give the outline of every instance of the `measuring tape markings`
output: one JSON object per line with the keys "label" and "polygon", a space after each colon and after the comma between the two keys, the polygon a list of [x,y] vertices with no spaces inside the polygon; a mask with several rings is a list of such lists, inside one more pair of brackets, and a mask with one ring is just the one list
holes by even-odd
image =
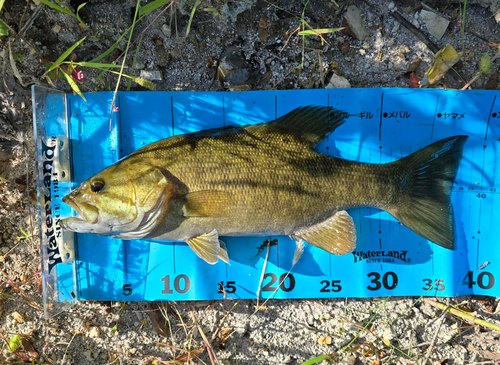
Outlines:
{"label": "measuring tape markings", "polygon": [[[178,268],[185,266],[186,260],[193,262],[199,261],[195,255],[189,250],[185,244],[177,243],[175,245],[165,244],[138,242],[136,250],[129,250],[122,247],[111,248],[107,259],[92,265],[92,258],[82,256],[82,261],[91,260],[86,269],[88,273],[87,286],[81,294],[83,299],[92,297],[95,293],[94,289],[99,282],[100,278],[92,278],[92,272],[113,263],[111,267],[119,273],[116,277],[116,281],[121,281],[118,286],[111,282],[112,290],[103,290],[102,296],[107,295],[111,292],[119,299],[128,300],[132,299],[137,295],[141,295],[148,299],[152,298],[165,299],[194,299],[203,295],[213,298],[234,297],[244,297],[255,298],[256,289],[260,276],[262,256],[253,270],[248,270],[248,263],[244,264],[234,263],[233,256],[239,257],[235,252],[237,245],[231,246],[231,238],[228,242],[229,253],[233,266],[227,267],[223,264],[213,267],[209,267],[203,263],[183,272]],[[407,295],[414,294],[416,289],[424,293],[426,288],[432,294],[448,293],[448,289],[453,287],[454,273],[443,276],[439,267],[434,268],[435,260],[419,263],[410,263],[419,267],[423,264],[427,271],[433,274],[418,278],[400,264],[385,262],[363,262],[363,266],[356,266],[351,263],[354,259],[352,254],[342,258],[323,255],[319,251],[317,256],[312,254],[318,249],[310,246],[309,251],[313,259],[322,262],[322,276],[311,276],[303,275],[294,271],[282,284],[280,278],[284,275],[291,265],[285,267],[283,263],[277,264],[269,263],[266,272],[267,276],[263,283],[262,297],[266,297],[274,292],[269,290],[279,289],[275,297],[294,297],[296,292],[313,291],[316,297],[391,295],[395,290],[399,290],[405,282],[410,283]],[[366,250],[379,251],[397,251],[394,246],[399,236],[406,239],[408,232],[398,223],[387,220],[383,213],[379,213],[374,209],[361,209],[357,212],[353,211],[353,217],[357,217],[356,225],[359,233],[362,237],[387,232],[395,239],[391,241],[381,240],[377,243],[383,245],[376,250],[372,247],[378,245],[373,241],[366,245]],[[207,110],[200,107],[189,113],[184,109],[176,108],[177,105],[191,105],[196,103],[196,97],[186,95],[175,95],[175,103],[172,96],[168,96],[174,108],[170,109],[171,113],[181,120],[188,114],[191,121],[204,118]],[[495,191],[489,192],[480,184],[481,196],[472,196],[470,192],[459,188],[475,188],[475,186],[466,184],[454,186],[454,200],[462,200],[463,193],[469,192],[468,205],[472,208],[482,210],[474,200],[479,198],[479,205],[492,194],[494,198]],[[395,153],[390,145],[386,146],[384,141],[382,148],[375,152],[362,148],[359,157],[362,161],[366,156],[370,159],[376,156],[378,162],[385,162],[392,159],[393,154],[408,155],[402,148]],[[137,271],[134,283],[126,281],[133,277],[129,269],[132,262],[138,259],[131,256],[140,252],[139,246],[144,248],[142,256],[149,246],[148,260],[141,260],[142,265],[147,265],[147,274],[142,278]],[[155,131],[149,135],[143,134],[143,141],[139,138],[120,138],[121,142],[122,155],[127,155],[130,150],[139,148],[144,144],[150,143],[155,137]],[[408,247],[410,252],[419,258],[418,249],[422,253],[421,257],[425,257],[426,253],[448,259],[453,258],[444,250],[437,248],[429,252],[427,241],[420,239],[419,245],[415,247]],[[351,97],[351,104],[356,104],[357,110],[356,117],[352,117],[353,125],[358,121],[356,128],[360,126],[365,127],[367,121],[371,122],[379,115],[375,109],[366,109],[359,112],[359,103],[353,102]],[[490,290],[489,274],[483,274],[479,280],[475,271],[471,275],[472,281],[461,283],[471,289]],[[279,238],[279,248],[272,247],[270,255],[279,249],[279,257],[281,261],[284,256],[293,257],[294,244],[283,238]],[[226,111],[230,110],[235,105],[241,102],[232,97],[222,97],[221,104]],[[338,99],[329,94],[323,93],[320,99],[317,95],[312,101],[297,97],[301,102],[318,104],[327,94],[330,102],[334,102]],[[241,117],[238,121],[242,124],[263,119],[257,113]],[[236,123],[235,116],[228,113],[223,116],[218,115],[224,124]],[[263,109],[267,113],[275,108],[278,114],[283,114],[279,103],[276,109],[273,103],[269,103]],[[120,268],[114,261],[123,256],[120,250],[125,250],[125,267]],[[349,140],[342,136],[338,139],[334,136],[336,143],[330,145],[335,147],[343,143],[348,144]],[[173,131],[185,133],[188,126],[172,125]],[[121,100],[120,115],[125,117],[128,103]],[[255,96],[255,100],[245,100],[249,113],[259,97]],[[476,223],[483,236],[486,232],[482,226],[486,224],[486,220],[482,219]],[[171,247],[171,254],[175,254],[175,259],[171,261],[167,256],[165,247]],[[86,175],[91,175],[100,168],[96,164],[91,167],[91,171],[84,170]],[[292,109],[297,106],[291,101],[293,97],[286,97],[287,106]],[[139,129],[132,129],[128,132],[122,127],[120,134],[131,133],[135,135]],[[165,137],[164,130],[170,128],[167,123],[160,123],[159,129],[164,129],[161,133]],[[354,268],[353,273],[342,272],[343,265]],[[420,126],[412,130],[416,133],[423,128],[430,128],[433,124]],[[383,132],[380,137],[386,139],[386,125],[383,121]],[[134,243],[117,241],[119,245],[126,247]],[[441,132],[437,127],[433,133],[436,140]],[[282,246],[290,246],[290,249],[282,254]],[[472,223],[467,225],[468,229],[467,238],[469,239]],[[377,128],[368,131],[368,136],[378,131],[378,125]],[[479,244],[474,256],[479,256],[481,249]],[[160,93],[154,104],[159,104],[162,98]],[[104,158],[101,162],[105,167],[110,164]],[[410,143],[409,149],[416,150],[415,143]],[[219,106],[211,106],[215,114]],[[249,249],[249,253],[256,250],[257,245]],[[143,113],[142,118],[149,118],[148,113]],[[327,263],[327,271],[323,267],[324,259]],[[464,278],[469,279],[469,272],[465,272]],[[488,149],[484,149],[482,157],[485,157]],[[168,271],[175,265],[175,273]],[[404,134],[404,128],[395,135]],[[299,271],[301,262],[294,268]],[[249,281],[245,276],[245,271],[248,271]],[[432,94],[432,100],[440,99]],[[367,213],[373,218],[364,218]],[[391,100],[386,96],[384,103]],[[279,101],[282,97],[278,96],[274,98]],[[103,127],[102,132],[110,133]],[[402,292],[398,291],[398,295],[406,295]],[[218,285],[222,282],[223,291]],[[369,112],[373,117],[368,120]],[[136,125],[142,125],[139,119]],[[350,141],[354,141],[357,137],[352,137]],[[348,156],[352,152],[348,147]],[[147,284],[141,284],[142,279]],[[475,150],[472,155],[475,159]],[[471,170],[470,176],[475,172]],[[264,237],[258,242],[262,243]],[[167,108],[162,103],[162,108]],[[384,151],[389,151],[387,156]],[[459,203],[460,207],[465,202]],[[419,242],[419,237],[414,239]],[[443,280],[436,283],[435,280]],[[105,289],[105,285],[100,286]]]}

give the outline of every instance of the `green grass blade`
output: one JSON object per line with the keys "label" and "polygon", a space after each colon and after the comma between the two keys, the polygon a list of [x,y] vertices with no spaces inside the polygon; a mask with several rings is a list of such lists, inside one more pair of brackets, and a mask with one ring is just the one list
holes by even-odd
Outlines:
{"label": "green grass blade", "polygon": [[300,365],[312,365],[320,362],[326,360],[330,359],[333,357],[337,356],[339,354],[334,353],[332,354],[327,354],[318,356],[303,363]]}
{"label": "green grass blade", "polygon": [[86,62],[73,62],[74,65],[83,67],[102,68],[119,68],[122,66],[113,64],[106,63]]}
{"label": "green grass blade", "polygon": [[1,20],[0,21],[0,36],[8,36],[9,34],[9,30],[6,24]]}
{"label": "green grass blade", "polygon": [[5,2],[5,0],[0,0],[0,11],[1,11]]}
{"label": "green grass blade", "polygon": [[86,37],[84,37],[69,48],[56,60],[45,74],[47,74],[51,71],[57,67],[71,54],[74,49],[84,41]]}
{"label": "green grass blade", "polygon": [[[89,62],[96,62],[102,59],[110,54],[118,45],[122,39],[132,28],[132,26],[128,28],[118,39],[110,48],[100,55]],[[140,20],[139,18],[138,22]]]}
{"label": "green grass blade", "polygon": [[77,19],[78,20],[76,15],[69,10],[58,5],[48,0],[40,0],[40,2],[54,9],[64,13],[73,17]]}
{"label": "green grass blade", "polygon": [[186,33],[184,37],[181,41],[178,42],[179,44],[184,42],[187,38],[190,32],[190,30],[193,18],[197,8],[200,2],[200,0],[196,0],[196,1],[191,12],[187,27]]}
{"label": "green grass blade", "polygon": [[71,76],[61,69],[61,71],[64,75],[67,81],[75,93],[77,93],[86,103],[86,100],[80,89],[77,84],[71,77]]}
{"label": "green grass blade", "polygon": [[301,35],[316,35],[329,33],[336,32],[344,28],[329,28],[327,29],[322,29],[304,30],[299,32],[298,34]]}
{"label": "green grass blade", "polygon": [[[142,34],[139,40],[133,60],[131,68],[131,74],[133,75],[135,68],[136,63],[139,51],[140,48],[142,43],[143,37],[143,35]],[[127,86],[127,91],[130,91],[131,87],[131,79],[129,79]]]}
{"label": "green grass blade", "polygon": [[76,17],[80,23],[84,25],[85,27],[85,25],[81,19],[79,15],[79,11],[88,3],[84,3],[80,5],[79,5],[76,12]]}
{"label": "green grass blade", "polygon": [[172,1],[173,0],[156,0],[152,2],[151,2],[142,7],[141,8],[139,12],[139,17],[146,15],[160,7]]}

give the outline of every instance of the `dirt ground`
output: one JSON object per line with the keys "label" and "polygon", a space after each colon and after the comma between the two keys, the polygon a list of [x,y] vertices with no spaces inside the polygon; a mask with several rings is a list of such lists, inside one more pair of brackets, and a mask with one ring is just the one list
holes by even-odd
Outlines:
{"label": "dirt ground", "polygon": [[[73,52],[76,62],[91,61],[109,49],[132,24],[136,8],[136,0],[90,0],[78,11],[83,25],[74,17],[32,0],[6,0],[0,17],[10,28],[8,36],[1,37],[2,69],[0,91],[0,333],[2,340],[1,363],[94,364],[301,364],[320,355],[326,355],[316,363],[365,364],[417,364],[427,362],[434,364],[492,364],[500,362],[500,333],[455,317],[414,298],[303,300],[272,300],[253,316],[256,300],[215,302],[155,303],[82,302],[50,320],[44,320],[40,290],[40,260],[34,166],[33,124],[30,85],[37,84],[71,92],[71,88],[62,73],[50,83],[43,76],[49,65],[80,39],[87,37]],[[435,87],[460,89],[477,74],[481,55],[494,56],[499,48],[487,45],[500,43],[500,6],[497,0],[468,1],[465,16],[458,1],[369,0],[361,1],[324,0],[296,1],[243,0],[239,1],[202,0],[190,21],[194,1],[178,0],[169,9],[167,1],[136,24],[126,65],[134,67],[134,75],[154,83],[157,90],[252,90],[324,88],[329,85],[359,87],[410,87],[423,80],[436,51],[451,43],[457,50],[470,50]],[[473,311],[477,317],[499,325],[499,298],[460,297],[442,301]],[[84,78],[80,87],[83,92],[115,89],[117,76],[109,73],[101,77],[99,70],[81,66]],[[319,36],[298,36],[297,30],[334,28],[348,25],[342,19],[356,5],[364,25],[357,30],[349,23],[350,32],[325,33],[323,42]],[[499,89],[495,73],[498,63],[493,61],[492,67],[471,84],[472,88]],[[440,29],[430,29],[421,10],[435,11],[449,23],[439,40],[435,35]],[[128,36],[98,62],[121,64]],[[60,4],[75,12],[84,0],[63,0]],[[9,340],[14,347],[17,334],[20,345],[15,352],[9,351]],[[149,90],[133,81],[131,90]],[[126,90],[128,81],[123,78],[119,89]],[[417,30],[411,33],[406,24],[412,25]],[[465,20],[462,35],[459,19]]]}

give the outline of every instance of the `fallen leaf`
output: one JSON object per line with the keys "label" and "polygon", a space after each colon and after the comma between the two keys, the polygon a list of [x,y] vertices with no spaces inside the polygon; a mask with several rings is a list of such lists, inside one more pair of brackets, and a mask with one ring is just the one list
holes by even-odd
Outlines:
{"label": "fallen leaf", "polygon": [[193,359],[199,355],[204,352],[204,349],[197,349],[199,350],[195,350],[187,352],[178,356],[175,360],[177,362],[184,363],[189,361]]}
{"label": "fallen leaf", "polygon": [[318,342],[318,344],[325,346],[330,345],[332,342],[332,340],[330,336],[326,336],[324,337],[320,337],[317,342]]}
{"label": "fallen leaf", "polygon": [[270,70],[265,73],[265,74],[261,76],[259,82],[261,85],[266,83],[272,78],[273,74],[274,73]]}
{"label": "fallen leaf", "polygon": [[227,340],[233,331],[231,330],[233,329],[226,328],[219,331],[218,335],[219,339],[219,349],[221,350],[225,349]]}
{"label": "fallen leaf", "polygon": [[259,39],[260,39],[262,43],[266,43],[267,41],[267,31],[263,29],[260,29],[258,33],[259,37]]}
{"label": "fallen leaf", "polygon": [[421,63],[422,60],[419,58],[415,58],[410,64],[407,70],[408,73],[416,72]]}
{"label": "fallen leaf", "polygon": [[26,338],[22,337],[21,340],[22,345],[24,349],[29,355],[31,357],[30,362],[31,360],[31,359],[38,360],[40,356],[36,350],[34,348],[30,342]]}
{"label": "fallen leaf", "polygon": [[20,314],[22,313],[17,312],[13,312],[12,315],[15,320],[19,323],[23,323],[24,321],[24,315]]}
{"label": "fallen leaf", "polygon": [[259,27],[263,29],[267,29],[268,26],[267,25],[265,17],[262,17],[259,22]]}
{"label": "fallen leaf", "polygon": [[473,298],[475,299],[482,305],[483,305],[487,312],[492,313],[494,313],[493,312],[495,308],[495,300],[493,297],[483,296],[477,296]]}
{"label": "fallen leaf", "polygon": [[485,89],[490,90],[496,90],[498,81],[498,70],[496,70],[490,77],[488,81],[486,83],[484,87]]}
{"label": "fallen leaf", "polygon": [[427,77],[423,80],[422,85],[433,85],[437,83],[441,80],[451,67],[453,67],[459,60],[461,53],[457,53],[455,49],[450,44],[445,47],[438,52],[437,52],[434,58],[434,61],[431,67],[427,72]]}
{"label": "fallen leaf", "polygon": [[14,352],[13,353],[13,354],[19,357],[22,361],[27,362],[31,362],[32,359],[31,358],[28,353],[24,352],[26,351],[19,350]]}
{"label": "fallen leaf", "polygon": [[[153,326],[157,333],[165,337],[169,337],[168,325],[166,320],[163,314],[166,310],[166,306],[169,305],[161,302],[155,302],[151,303],[148,303],[149,315]],[[162,311],[163,308],[165,311]]]}
{"label": "fallen leaf", "polygon": [[463,302],[458,304],[458,308],[463,311],[471,313],[473,310],[472,303],[468,302],[469,301],[465,301]]}

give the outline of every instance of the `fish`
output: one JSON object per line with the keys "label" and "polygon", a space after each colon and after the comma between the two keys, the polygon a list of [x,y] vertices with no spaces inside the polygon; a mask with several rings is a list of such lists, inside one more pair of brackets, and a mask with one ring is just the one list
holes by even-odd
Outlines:
{"label": "fish", "polygon": [[390,213],[402,224],[425,239],[447,249],[455,249],[455,226],[451,194],[467,136],[461,135],[445,138],[399,160],[384,164],[363,163],[317,153],[313,147],[343,125],[348,114],[332,107],[318,106],[300,107],[273,121],[245,126],[231,126],[174,136],[155,142],[137,150],[83,182],[62,200],[79,214],[62,220],[61,228],[80,233],[90,233],[128,240],[145,239],[164,241],[184,241],[202,259],[211,265],[221,261],[229,263],[226,244],[219,237],[288,235],[297,242],[306,242],[335,255],[351,253],[356,247],[356,227],[347,209],[359,207],[375,207]]}

